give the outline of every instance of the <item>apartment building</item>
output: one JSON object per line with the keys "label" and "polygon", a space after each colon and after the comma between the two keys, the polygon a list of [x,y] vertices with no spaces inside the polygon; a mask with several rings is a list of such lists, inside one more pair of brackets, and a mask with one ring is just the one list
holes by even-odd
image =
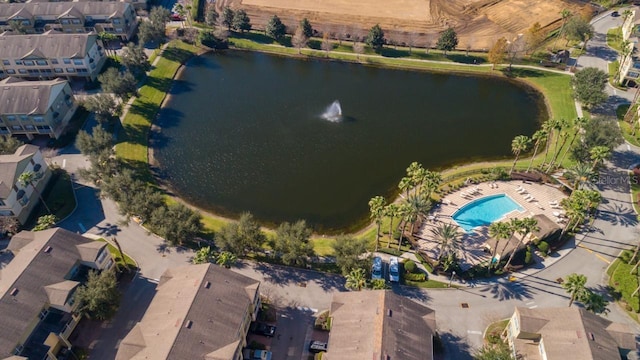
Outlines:
{"label": "apartment building", "polygon": [[135,10],[145,10],[148,8],[148,4],[147,0],[28,0],[26,1],[15,1],[18,2],[73,2],[96,1],[118,1],[122,2],[131,3]]}
{"label": "apartment building", "polygon": [[0,43],[1,77],[17,77],[31,79],[50,79],[62,76],[68,80],[75,79],[84,79],[92,81],[96,79],[106,61],[106,55],[104,49],[100,46],[97,34],[66,34],[50,31],[43,34],[23,35],[0,35]]}
{"label": "apartment building", "polygon": [[137,27],[137,20],[134,8],[130,3],[119,2],[86,1],[88,2],[40,2],[18,3],[0,3],[0,30],[16,33],[43,33],[50,30],[54,30],[64,33],[96,33],[107,32],[115,35],[126,41],[132,38]]}
{"label": "apartment building", "polygon": [[39,81],[27,81],[14,77],[10,77],[0,81],[0,135],[24,135],[31,139],[36,135],[47,135],[53,138],[58,138],[76,111],[77,107],[71,88],[66,80],[58,79]]}

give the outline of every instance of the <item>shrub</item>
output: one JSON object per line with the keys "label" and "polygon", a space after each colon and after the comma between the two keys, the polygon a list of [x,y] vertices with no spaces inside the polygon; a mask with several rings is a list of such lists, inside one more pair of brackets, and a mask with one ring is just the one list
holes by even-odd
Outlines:
{"label": "shrub", "polygon": [[403,276],[406,280],[418,282],[422,282],[426,281],[426,274],[422,273],[407,273]]}
{"label": "shrub", "polygon": [[407,260],[404,264],[404,268],[407,273],[411,273],[415,272],[416,268],[416,266],[415,262],[411,260]]}
{"label": "shrub", "polygon": [[399,256],[403,253],[402,252],[397,250],[397,248],[388,248],[382,247],[378,249],[379,252],[384,253],[395,256]]}
{"label": "shrub", "polygon": [[532,254],[530,248],[531,247],[527,247],[524,260],[525,264],[531,264],[533,259],[532,258]]}
{"label": "shrub", "polygon": [[393,239],[397,239],[396,240],[400,239],[401,232],[397,229],[393,231]]}
{"label": "shrub", "polygon": [[547,255],[549,250],[549,245],[547,242],[543,241],[541,241],[537,246],[539,251],[545,255]]}

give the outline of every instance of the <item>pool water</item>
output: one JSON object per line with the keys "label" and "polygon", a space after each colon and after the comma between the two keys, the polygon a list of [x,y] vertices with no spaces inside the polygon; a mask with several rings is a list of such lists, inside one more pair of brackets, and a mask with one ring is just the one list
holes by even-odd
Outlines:
{"label": "pool water", "polygon": [[509,213],[516,210],[521,211],[525,209],[511,198],[505,194],[499,194],[484,197],[473,201],[463,206],[454,213],[451,217],[467,232],[471,232],[475,227],[486,226],[500,219]]}

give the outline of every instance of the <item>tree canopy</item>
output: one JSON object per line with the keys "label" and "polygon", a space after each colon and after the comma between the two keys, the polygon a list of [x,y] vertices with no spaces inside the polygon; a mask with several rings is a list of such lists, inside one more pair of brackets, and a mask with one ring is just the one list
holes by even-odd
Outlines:
{"label": "tree canopy", "polygon": [[78,311],[86,314],[90,317],[99,320],[106,320],[112,317],[119,308],[120,294],[117,288],[117,282],[114,270],[106,270],[99,273],[95,271],[89,271],[88,280],[86,284],[81,286],[75,291],[74,296],[75,303],[79,304]]}
{"label": "tree canopy", "polygon": [[367,251],[367,240],[363,238],[358,238],[351,236],[340,235],[336,239],[336,241],[332,244],[336,260],[336,263],[341,270],[343,275],[347,275],[354,269],[360,268],[364,269],[368,267],[369,263],[369,256],[363,256]]}
{"label": "tree canopy", "polygon": [[281,41],[286,34],[286,27],[277,15],[273,15],[267,24],[265,28],[265,32],[267,36],[271,37],[277,41]]}
{"label": "tree canopy", "polygon": [[305,37],[309,38],[313,36],[313,29],[311,24],[307,18],[303,18],[301,22],[300,21],[300,26],[302,29],[304,36],[307,36]]}
{"label": "tree canopy", "polygon": [[213,4],[209,4],[206,9],[205,16],[205,22],[207,25],[212,27],[216,25],[218,20],[219,16],[218,12],[215,9],[215,5]]}
{"label": "tree canopy", "polygon": [[195,238],[202,231],[201,214],[193,210],[180,203],[155,208],[152,213],[151,218],[151,223],[154,230],[167,241],[172,244],[182,244]]}
{"label": "tree canopy", "polygon": [[382,48],[385,43],[384,32],[380,26],[377,24],[370,29],[365,42],[377,52],[379,52]]}
{"label": "tree canopy", "polygon": [[23,144],[21,141],[11,136],[1,135],[0,136],[0,155],[11,154],[15,153],[16,149]]}
{"label": "tree canopy", "polygon": [[259,225],[255,220],[251,213],[243,213],[238,222],[231,222],[224,226],[216,235],[215,241],[217,246],[221,249],[229,252],[237,256],[244,256],[247,251],[252,251],[259,250],[264,243],[266,238],[260,229]]}
{"label": "tree canopy", "polygon": [[492,65],[493,70],[497,64],[498,65],[504,62],[506,56],[507,46],[507,41],[505,37],[500,37],[496,42],[489,51],[488,56],[489,61]]}
{"label": "tree canopy", "polygon": [[281,257],[283,264],[301,266],[306,265],[308,258],[314,255],[313,244],[310,243],[311,229],[307,227],[304,219],[292,224],[288,222],[283,223],[277,228],[275,237],[273,243],[273,248]]}
{"label": "tree canopy", "polygon": [[151,65],[148,61],[148,58],[145,52],[143,47],[130,42],[122,49],[122,53],[120,57],[120,61],[131,73],[136,74],[140,74],[145,72],[151,69]]}
{"label": "tree canopy", "polygon": [[103,124],[111,123],[116,118],[120,115],[121,110],[121,106],[112,95],[102,93],[92,96],[86,97],[82,104],[88,111],[93,112],[98,123]]}
{"label": "tree canopy", "polygon": [[166,24],[170,19],[170,10],[160,6],[154,6],[151,10],[147,21],[141,21],[138,31],[138,35],[141,44],[145,44],[151,41],[155,42],[158,45],[164,42],[166,30]]}
{"label": "tree canopy", "polygon": [[605,87],[608,80],[608,74],[601,70],[593,67],[587,67],[575,74],[571,81],[574,88],[574,97],[587,108],[591,108],[599,105],[606,101],[608,97],[605,91]]}
{"label": "tree canopy", "polygon": [[446,54],[447,51],[451,51],[455,49],[458,44],[458,40],[456,32],[453,28],[449,28],[442,32],[436,44],[436,48],[442,51]]}
{"label": "tree canopy", "polygon": [[103,73],[98,76],[98,81],[101,83],[103,91],[107,93],[112,93],[119,97],[124,99],[128,96],[137,94],[137,81],[131,72],[127,70],[122,73],[115,68],[109,68]]}
{"label": "tree canopy", "polygon": [[250,19],[247,14],[244,10],[239,10],[234,13],[232,28],[235,30],[243,32],[251,30],[251,26]]}

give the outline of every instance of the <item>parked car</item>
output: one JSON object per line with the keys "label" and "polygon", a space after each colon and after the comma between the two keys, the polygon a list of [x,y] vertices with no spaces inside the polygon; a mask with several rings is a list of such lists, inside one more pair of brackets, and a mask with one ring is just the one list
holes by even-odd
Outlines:
{"label": "parked car", "polygon": [[183,21],[184,19],[178,14],[175,13],[170,15],[170,19],[173,21]]}
{"label": "parked car", "polygon": [[611,14],[612,17],[616,17],[620,16],[619,12],[617,11],[613,11]]}
{"label": "parked car", "polygon": [[269,337],[273,337],[275,333],[276,329],[276,327],[275,326],[264,323],[259,322],[255,322],[251,324],[250,329],[251,332],[257,334]]}
{"label": "parked car", "polygon": [[326,352],[327,350],[328,344],[325,342],[315,341],[311,341],[309,347],[309,351],[312,353]]}
{"label": "parked car", "polygon": [[381,258],[377,256],[373,258],[372,271],[372,279],[382,279],[383,277],[383,262]]}
{"label": "parked car", "polygon": [[396,257],[391,257],[389,260],[389,280],[392,282],[399,282],[400,279],[398,258]]}
{"label": "parked car", "polygon": [[272,354],[270,351],[262,350],[248,349],[244,349],[242,353],[243,355],[243,359],[246,360],[271,360],[272,358]]}

